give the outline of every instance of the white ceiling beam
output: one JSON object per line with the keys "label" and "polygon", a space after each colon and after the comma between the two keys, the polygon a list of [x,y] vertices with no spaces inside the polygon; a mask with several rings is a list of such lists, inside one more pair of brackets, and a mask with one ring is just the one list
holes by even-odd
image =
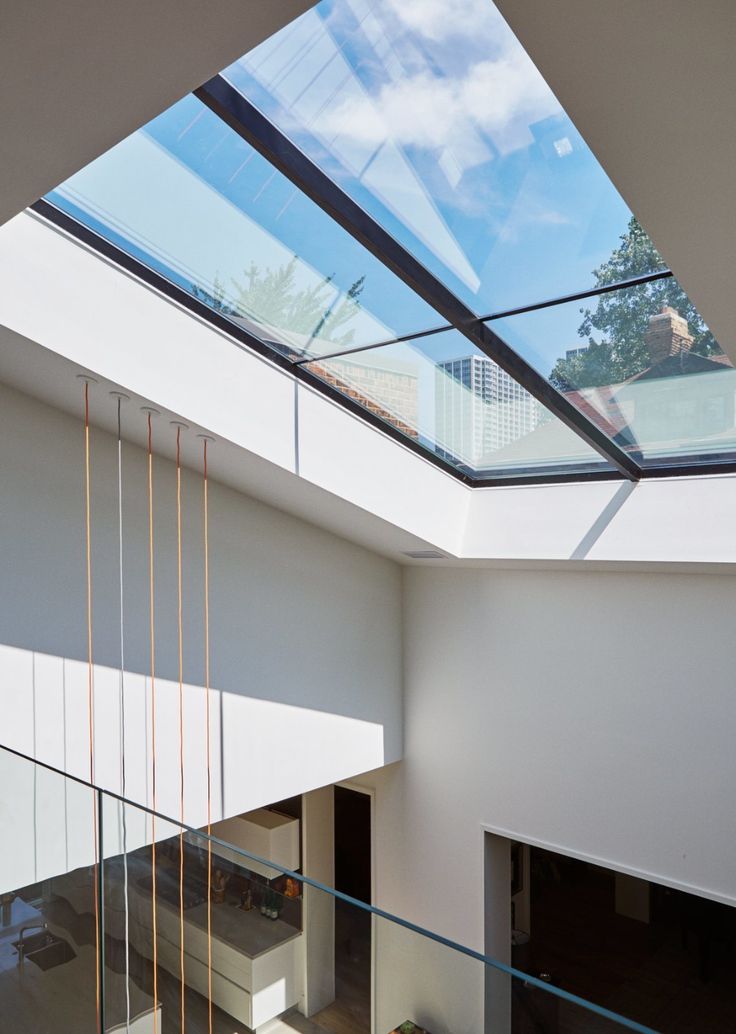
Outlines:
{"label": "white ceiling beam", "polygon": [[68,0],[64,3],[43,1],[4,4],[0,34],[0,66],[2,77],[0,104],[0,218],[1,224],[306,10],[315,0],[269,0],[268,4],[238,0],[128,0],[122,3],[105,0]]}

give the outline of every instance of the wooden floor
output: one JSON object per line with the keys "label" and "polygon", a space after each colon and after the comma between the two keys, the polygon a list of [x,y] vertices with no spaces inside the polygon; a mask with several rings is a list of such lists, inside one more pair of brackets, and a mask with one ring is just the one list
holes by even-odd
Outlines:
{"label": "wooden floor", "polygon": [[315,1016],[314,1021],[318,1026],[331,1034],[370,1034],[371,1026],[371,915],[337,900],[336,905],[335,925],[336,933],[336,951],[335,964],[336,998],[334,1002]]}

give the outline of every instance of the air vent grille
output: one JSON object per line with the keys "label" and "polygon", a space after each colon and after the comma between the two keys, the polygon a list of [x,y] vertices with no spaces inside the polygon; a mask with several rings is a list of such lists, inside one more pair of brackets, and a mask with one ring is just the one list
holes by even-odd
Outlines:
{"label": "air vent grille", "polygon": [[430,549],[426,550],[413,550],[404,552],[404,555],[413,559],[445,559],[445,555],[435,550]]}

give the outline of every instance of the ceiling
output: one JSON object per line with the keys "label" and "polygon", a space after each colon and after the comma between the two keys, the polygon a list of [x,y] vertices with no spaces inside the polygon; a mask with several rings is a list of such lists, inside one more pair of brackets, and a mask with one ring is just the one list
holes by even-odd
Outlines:
{"label": "ceiling", "polygon": [[113,2],[109,0],[67,0],[66,4],[44,1],[4,4],[0,48],[3,87],[0,99],[0,225],[312,5],[313,0],[269,0],[268,4],[237,0],[169,0]]}
{"label": "ceiling", "polygon": [[733,270],[736,265],[736,138],[736,64],[732,58],[736,33],[736,4],[731,0],[711,0],[700,4],[685,0],[618,0],[614,3],[592,3],[586,0],[494,0],[626,201],[655,243],[723,347],[736,361],[736,328],[733,317]]}

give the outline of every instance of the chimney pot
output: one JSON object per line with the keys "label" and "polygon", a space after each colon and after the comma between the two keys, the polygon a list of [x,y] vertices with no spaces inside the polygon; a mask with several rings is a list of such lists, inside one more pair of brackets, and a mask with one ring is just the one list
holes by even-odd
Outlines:
{"label": "chimney pot", "polygon": [[671,306],[664,306],[660,312],[650,318],[644,337],[653,364],[659,363],[670,356],[689,351],[693,342],[693,338],[690,334],[687,321]]}

